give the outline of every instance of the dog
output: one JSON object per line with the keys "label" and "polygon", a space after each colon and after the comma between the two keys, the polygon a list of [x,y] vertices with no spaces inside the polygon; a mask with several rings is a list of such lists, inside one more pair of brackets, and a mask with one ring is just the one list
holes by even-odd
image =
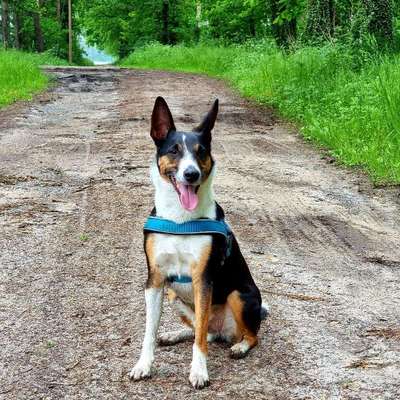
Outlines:
{"label": "dog", "polygon": [[[157,335],[162,308],[164,287],[168,288],[169,298],[187,329],[161,334],[158,340],[160,345],[169,345],[194,338],[192,363],[189,379],[194,388],[199,389],[209,385],[209,377],[207,367],[207,342],[222,340],[233,343],[230,352],[231,358],[242,358],[258,343],[257,335],[262,320],[266,318],[268,311],[262,303],[260,292],[254,281],[234,235],[230,233],[230,244],[226,243],[223,236],[214,234],[178,235],[145,231],[144,246],[148,269],[148,276],[145,292],[146,314],[145,332],[140,358],[130,373],[130,379],[139,380],[150,376],[157,339]],[[218,98],[200,125],[190,132],[183,132],[176,129],[169,107],[163,97],[157,97],[152,114],[150,135],[156,147],[156,156],[150,169],[155,191],[155,206],[150,216],[182,224],[197,220],[224,221],[224,211],[214,199],[212,183],[215,172],[215,163],[211,153],[211,135],[218,113]],[[188,277],[184,281],[170,277]]]}

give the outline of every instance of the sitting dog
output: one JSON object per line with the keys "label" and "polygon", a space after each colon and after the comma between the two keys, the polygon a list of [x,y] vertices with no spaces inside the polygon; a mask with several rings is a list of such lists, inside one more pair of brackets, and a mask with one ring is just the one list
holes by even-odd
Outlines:
{"label": "sitting dog", "polygon": [[151,136],[156,146],[156,156],[151,169],[152,180],[155,187],[155,206],[145,226],[144,246],[148,268],[148,277],[145,291],[146,313],[145,333],[140,358],[129,374],[132,379],[139,380],[150,376],[162,307],[164,286],[168,287],[170,299],[175,306],[182,321],[189,328],[163,334],[158,338],[161,345],[174,344],[194,337],[193,354],[189,379],[194,388],[203,388],[209,384],[206,359],[208,342],[218,339],[234,343],[230,350],[231,358],[243,358],[257,343],[257,335],[261,320],[267,316],[267,309],[263,307],[259,290],[255,284],[235,238],[224,220],[224,212],[214,199],[212,184],[215,169],[211,149],[211,134],[218,112],[217,99],[201,124],[191,132],[177,131],[168,105],[162,97],[157,97],[151,119]]}

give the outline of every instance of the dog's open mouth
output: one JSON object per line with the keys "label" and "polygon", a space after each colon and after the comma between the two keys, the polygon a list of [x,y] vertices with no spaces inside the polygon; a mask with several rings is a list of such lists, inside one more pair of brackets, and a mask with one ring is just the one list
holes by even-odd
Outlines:
{"label": "dog's open mouth", "polygon": [[170,175],[169,177],[171,182],[175,189],[178,194],[180,202],[183,208],[189,211],[193,211],[198,205],[198,197],[197,193],[200,185],[196,185],[198,186],[184,184],[180,182],[177,182],[174,176]]}

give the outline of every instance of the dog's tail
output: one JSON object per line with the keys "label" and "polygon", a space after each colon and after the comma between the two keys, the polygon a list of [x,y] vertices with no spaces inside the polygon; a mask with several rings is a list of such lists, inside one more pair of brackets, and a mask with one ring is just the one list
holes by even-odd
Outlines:
{"label": "dog's tail", "polygon": [[261,307],[260,312],[260,316],[261,320],[265,320],[270,314],[270,308],[268,304],[264,302],[263,301]]}

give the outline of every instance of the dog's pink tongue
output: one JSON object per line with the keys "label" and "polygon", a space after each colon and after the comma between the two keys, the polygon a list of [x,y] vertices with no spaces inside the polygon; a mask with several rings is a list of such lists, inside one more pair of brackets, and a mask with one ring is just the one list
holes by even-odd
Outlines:
{"label": "dog's pink tongue", "polygon": [[186,210],[191,211],[192,211],[197,207],[198,203],[198,197],[193,186],[181,184],[178,184],[178,186],[180,201],[182,205]]}

